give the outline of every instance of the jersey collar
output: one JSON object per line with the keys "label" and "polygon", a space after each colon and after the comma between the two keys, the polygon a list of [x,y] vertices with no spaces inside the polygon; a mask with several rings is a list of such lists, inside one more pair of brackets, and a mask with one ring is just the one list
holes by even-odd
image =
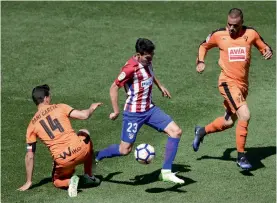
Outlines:
{"label": "jersey collar", "polygon": [[136,60],[134,56],[132,58],[138,65],[139,70],[140,69],[145,67],[144,66]]}

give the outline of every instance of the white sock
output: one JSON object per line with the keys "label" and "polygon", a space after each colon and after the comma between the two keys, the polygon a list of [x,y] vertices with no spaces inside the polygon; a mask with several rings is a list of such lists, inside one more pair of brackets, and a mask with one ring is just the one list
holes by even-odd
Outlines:
{"label": "white sock", "polygon": [[169,169],[163,169],[162,168],[161,173],[171,173],[171,170]]}

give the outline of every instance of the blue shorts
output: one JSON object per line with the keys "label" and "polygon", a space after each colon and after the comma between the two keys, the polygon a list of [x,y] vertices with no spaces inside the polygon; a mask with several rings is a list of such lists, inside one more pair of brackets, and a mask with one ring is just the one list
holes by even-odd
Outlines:
{"label": "blue shorts", "polygon": [[155,106],[153,107],[147,111],[139,113],[131,112],[124,111],[123,116],[123,123],[122,127],[121,140],[128,143],[134,143],[136,139],[137,133],[144,123],[145,124],[151,127],[156,129],[158,131],[164,131],[168,124],[173,121],[171,117],[164,112],[159,108]]}

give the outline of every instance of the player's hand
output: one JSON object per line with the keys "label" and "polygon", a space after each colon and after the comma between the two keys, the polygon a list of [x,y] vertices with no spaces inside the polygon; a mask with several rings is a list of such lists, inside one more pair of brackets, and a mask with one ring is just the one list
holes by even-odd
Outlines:
{"label": "player's hand", "polygon": [[25,191],[29,189],[32,185],[32,182],[28,181],[23,185],[23,186],[17,189],[17,190],[21,191]]}
{"label": "player's hand", "polygon": [[162,93],[163,98],[164,97],[171,98],[171,96],[169,92],[165,87],[161,86],[160,89]]}
{"label": "player's hand", "polygon": [[95,110],[100,106],[104,104],[100,102],[99,103],[95,103],[91,104],[90,108],[94,109]]}
{"label": "player's hand", "polygon": [[119,112],[114,112],[110,114],[109,118],[112,120],[116,120],[118,118],[119,114]]}
{"label": "player's hand", "polygon": [[197,68],[196,66],[196,70],[198,73],[202,73],[204,71],[205,67],[205,63],[198,63]]}
{"label": "player's hand", "polygon": [[269,49],[271,48],[267,46],[265,49],[265,51],[263,55],[263,57],[267,60],[271,58],[273,54],[271,49]]}

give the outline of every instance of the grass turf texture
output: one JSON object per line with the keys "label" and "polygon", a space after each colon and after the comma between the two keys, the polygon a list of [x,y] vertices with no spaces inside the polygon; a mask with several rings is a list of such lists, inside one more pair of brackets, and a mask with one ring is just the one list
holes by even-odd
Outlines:
{"label": "grass turf texture", "polygon": [[[276,100],[275,70],[275,55],[272,61],[264,61],[257,50],[253,48],[252,63],[250,73],[250,85],[248,101],[252,117],[247,142],[247,150],[255,170],[245,174],[233,163],[236,157],[235,146],[235,128],[213,135],[206,138],[198,153],[193,152],[191,145],[193,138],[193,131],[196,124],[205,125],[218,116],[223,115],[222,99],[217,89],[217,79],[220,71],[217,64],[218,50],[214,49],[208,53],[206,72],[199,76],[195,70],[195,60],[199,43],[203,41],[211,31],[225,26],[228,10],[233,7],[243,8],[245,19],[245,24],[256,28],[267,42],[275,49],[276,2],[116,2],[1,2],[2,36],[2,123],[1,134],[2,170],[1,183],[2,189],[1,202],[155,202],[275,202],[276,130],[275,104]],[[183,187],[157,181],[159,170],[162,164],[166,136],[146,126],[140,130],[136,144],[149,143],[155,147],[156,157],[153,163],[146,166],[138,164],[131,153],[129,157],[107,159],[100,163],[97,173],[104,178],[101,186],[82,190],[76,199],[69,199],[67,192],[54,188],[51,182],[51,158],[46,148],[40,142],[37,148],[33,180],[34,188],[26,192],[15,191],[25,182],[25,168],[24,164],[25,148],[25,133],[28,123],[36,109],[30,98],[32,88],[37,85],[47,83],[52,88],[53,102],[64,102],[76,108],[87,108],[91,102],[103,101],[105,105],[96,111],[92,118],[86,121],[72,121],[75,130],[86,127],[90,130],[96,151],[111,144],[120,142],[121,117],[114,123],[107,118],[111,110],[109,98],[109,88],[118,73],[120,68],[134,51],[134,45],[137,37],[147,37],[154,41],[157,47],[154,62],[156,75],[170,91],[173,97],[170,101],[163,98],[157,88],[154,89],[154,101],[178,123],[184,132],[176,159],[174,169],[187,181]],[[120,95],[120,107],[124,102],[124,94],[122,89]],[[82,174],[82,167],[77,167],[77,173]]]}

